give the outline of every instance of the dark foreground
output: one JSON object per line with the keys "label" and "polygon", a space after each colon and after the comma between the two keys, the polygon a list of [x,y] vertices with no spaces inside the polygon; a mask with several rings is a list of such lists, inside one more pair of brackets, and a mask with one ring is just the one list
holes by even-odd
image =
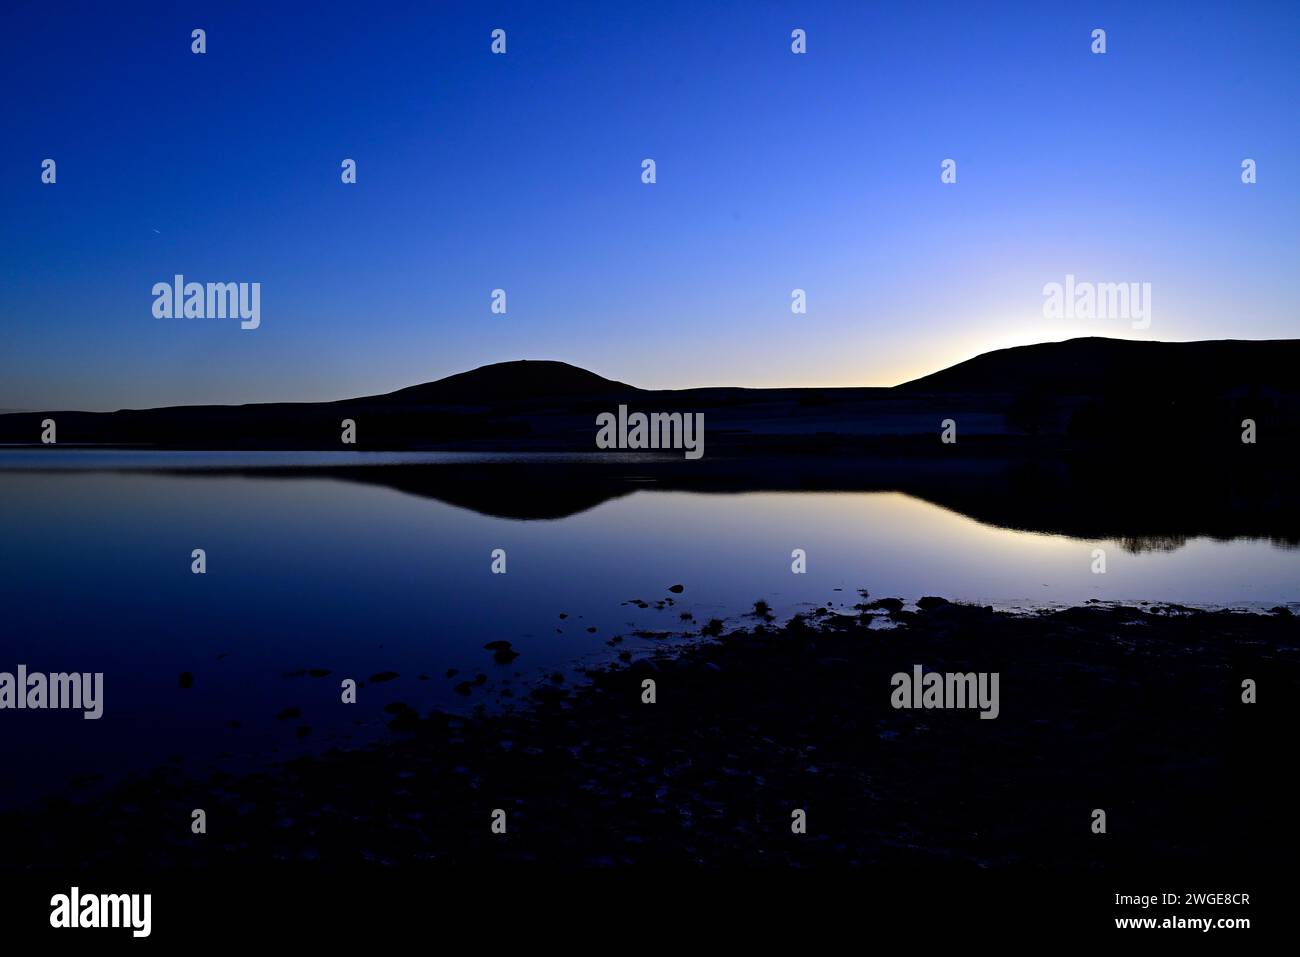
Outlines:
{"label": "dark foreground", "polygon": [[[933,600],[916,612],[866,598],[859,616],[820,612],[778,627],[756,612],[745,629],[702,639],[654,657],[593,672],[584,686],[545,685],[517,712],[467,717],[395,711],[393,739],[377,747],[298,761],[275,773],[195,781],[170,768],[132,778],[112,793],[78,806],[59,800],[0,818],[3,870],[54,870],[87,878],[108,870],[257,871],[276,864],[484,867],[508,866],[866,868],[951,875],[980,870],[1203,874],[1229,885],[1290,865],[1296,826],[1287,817],[1300,672],[1300,621],[1290,615],[1096,607],[1022,617]],[[891,705],[891,676],[920,664],[928,671],[1000,672],[1000,715],[983,721],[976,710],[895,710]],[[1259,704],[1241,703],[1243,679],[1257,682]],[[190,833],[194,808],[207,812],[207,834]],[[1093,809],[1106,811],[1107,834],[1092,833]],[[791,833],[796,808],[807,814],[807,834]],[[494,810],[505,810],[506,834],[492,833]],[[656,703],[642,703],[646,678],[656,682]]]}

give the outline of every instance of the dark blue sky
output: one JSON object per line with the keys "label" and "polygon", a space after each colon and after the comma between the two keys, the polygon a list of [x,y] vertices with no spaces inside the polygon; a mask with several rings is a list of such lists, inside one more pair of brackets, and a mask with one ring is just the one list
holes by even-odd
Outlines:
{"label": "dark blue sky", "polygon": [[[1167,339],[1293,337],[1300,319],[1300,3],[402,3],[340,4],[28,3],[10,1],[0,31],[0,408],[108,408],[179,403],[330,399],[397,388],[496,360],[556,357],[641,386],[892,384],[997,346],[1091,334]],[[262,327],[252,332],[222,320],[155,320],[150,287],[178,272],[193,280],[262,282]],[[1152,325],[1141,332],[1123,320],[1046,320],[1041,287],[1069,274],[1091,281],[1152,283]],[[791,315],[790,290],[807,289],[809,314]],[[508,30],[508,54],[488,52],[494,27]],[[1258,161],[1258,185],[1240,183],[1241,159]],[[490,313],[490,291],[507,289],[508,315]],[[808,30],[808,54],[790,53],[792,28]],[[342,158],[358,160],[358,184],[340,183]],[[940,161],[958,161],[957,185],[939,183]],[[1107,29],[1108,53],[1089,52],[1092,28]],[[207,29],[208,53],[190,53],[192,28]],[[57,185],[40,183],[40,162],[58,161]],[[657,160],[658,183],[641,184],[640,162]]]}

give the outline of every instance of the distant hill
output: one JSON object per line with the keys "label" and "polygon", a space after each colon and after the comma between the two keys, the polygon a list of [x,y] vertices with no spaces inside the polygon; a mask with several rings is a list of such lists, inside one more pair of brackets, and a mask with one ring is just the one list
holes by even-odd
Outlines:
{"label": "distant hill", "polygon": [[519,360],[492,364],[430,382],[355,401],[433,404],[471,404],[528,400],[533,399],[607,395],[636,392],[633,386],[612,380],[564,362],[547,360]]}
{"label": "distant hill", "polygon": [[1219,340],[1178,343],[1090,337],[1007,348],[983,354],[953,366],[895,387],[897,391],[936,394],[1004,394],[1037,391],[1063,396],[1100,396],[1139,393],[1222,395],[1242,387],[1262,386],[1285,392],[1300,391],[1300,340]]}
{"label": "distant hill", "polygon": [[355,423],[357,440],[350,450],[413,449],[586,452],[595,450],[595,416],[625,404],[635,411],[688,412],[706,416],[709,449],[717,453],[849,454],[871,449],[909,456],[955,454],[936,440],[941,421],[960,421],[960,453],[1017,449],[1031,442],[1149,449],[1158,446],[1217,455],[1239,447],[1243,418],[1256,421],[1266,454],[1280,454],[1300,440],[1300,340],[1171,343],[1084,338],[997,350],[894,388],[832,388],[644,390],[562,362],[526,360],[498,363],[384,394],[329,402],[177,407],[97,413],[51,410],[0,415],[0,444],[39,445],[45,417],[57,420],[59,446],[92,445],[185,449],[342,450],[343,421]]}

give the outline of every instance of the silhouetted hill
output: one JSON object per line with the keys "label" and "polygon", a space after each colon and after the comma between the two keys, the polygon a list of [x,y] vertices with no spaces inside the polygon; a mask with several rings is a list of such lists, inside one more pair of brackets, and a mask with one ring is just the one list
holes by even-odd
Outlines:
{"label": "silhouetted hill", "polygon": [[897,386],[896,390],[909,392],[1006,394],[1036,391],[1062,396],[1097,396],[1143,392],[1178,394],[1222,395],[1242,387],[1264,387],[1284,391],[1300,391],[1300,340],[1161,342],[1090,337],[1007,348],[983,354],[943,370]]}
{"label": "silhouetted hill", "polygon": [[[907,457],[1002,453],[1015,449],[1087,444],[1143,454],[1162,449],[1199,455],[1243,454],[1242,420],[1255,422],[1260,441],[1246,448],[1268,456],[1283,454],[1300,440],[1300,340],[1169,343],[1085,338],[998,350],[894,388],[705,388],[670,391],[643,390],[558,361],[507,361],[385,394],[330,402],[178,407],[110,412],[38,411],[0,415],[0,443],[39,445],[45,418],[56,420],[59,446],[94,445],[185,449],[595,451],[596,415],[627,405],[631,411],[700,413],[706,418],[707,448],[715,454],[847,455],[886,452]],[[940,444],[941,421],[958,422],[959,444]],[[341,444],[346,420],[354,423],[356,444]]]}
{"label": "silhouetted hill", "polygon": [[477,404],[559,397],[592,396],[638,391],[632,386],[612,380],[564,362],[548,360],[518,360],[491,364],[431,382],[400,389],[394,392],[352,401],[373,401],[448,404]]}

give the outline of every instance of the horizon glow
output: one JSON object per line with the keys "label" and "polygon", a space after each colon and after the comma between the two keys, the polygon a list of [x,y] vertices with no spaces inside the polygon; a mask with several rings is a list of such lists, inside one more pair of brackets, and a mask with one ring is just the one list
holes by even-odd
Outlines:
{"label": "horizon glow", "polygon": [[[6,132],[0,166],[0,409],[113,409],[320,400],[379,394],[504,360],[553,358],[641,388],[891,386],[1003,347],[1086,336],[1174,340],[1293,338],[1300,318],[1300,191],[1296,4],[1096,4],[1079,13],[1011,3],[992,12],[949,3],[896,11],[837,1],[776,11],[738,3],[616,8],[585,2],[565,6],[562,18],[536,4],[293,11],[240,1],[200,12],[147,2],[123,10],[52,3],[7,10],[0,62]],[[225,321],[154,319],[150,288],[177,273],[201,282],[260,282],[262,323],[251,332]],[[1149,282],[1154,290],[1152,323],[1044,319],[1042,287],[1069,274],[1093,282]],[[508,30],[509,54],[491,56],[489,32]],[[58,160],[57,185],[39,182],[43,158]],[[358,161],[357,185],[339,183],[343,158]],[[793,288],[807,289],[808,314],[790,314]],[[490,312],[492,289],[508,290],[508,314]],[[1092,28],[1107,29],[1107,53],[1089,52]],[[207,30],[208,53],[190,53],[192,28]],[[808,53],[790,53],[792,28],[807,30]],[[657,184],[640,183],[642,158],[657,160]],[[944,158],[958,161],[957,184],[939,183]],[[1258,183],[1240,183],[1242,159],[1258,162]]]}

